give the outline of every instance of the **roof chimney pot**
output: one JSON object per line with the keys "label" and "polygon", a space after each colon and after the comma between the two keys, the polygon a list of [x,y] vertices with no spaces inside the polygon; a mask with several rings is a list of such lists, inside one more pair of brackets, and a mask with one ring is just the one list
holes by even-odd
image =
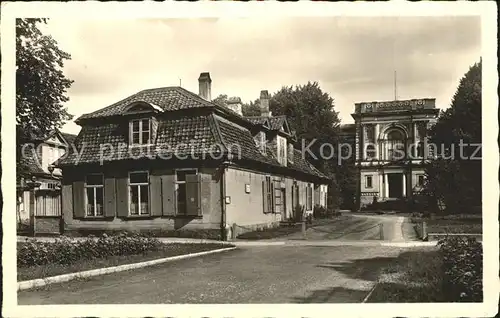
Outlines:
{"label": "roof chimney pot", "polygon": [[269,94],[267,90],[262,90],[260,94],[260,104],[261,116],[266,117],[270,117],[271,115],[270,111],[269,110]]}
{"label": "roof chimney pot", "polygon": [[198,80],[199,84],[199,96],[203,98],[208,101],[211,101],[211,85],[212,81],[210,77],[210,73],[208,72],[204,72],[202,73],[201,73]]}

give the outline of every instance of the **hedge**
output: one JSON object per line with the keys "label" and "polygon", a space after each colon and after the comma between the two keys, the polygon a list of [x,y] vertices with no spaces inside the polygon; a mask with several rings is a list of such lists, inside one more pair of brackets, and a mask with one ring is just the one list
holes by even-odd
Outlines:
{"label": "hedge", "polygon": [[449,237],[438,242],[443,258],[443,292],[445,293],[446,301],[453,302],[483,302],[482,281],[483,264],[482,259],[483,253],[482,244],[473,238],[457,237]]}
{"label": "hedge", "polygon": [[79,241],[75,241],[64,237],[56,239],[55,242],[44,242],[33,239],[29,239],[22,243],[18,243],[17,256],[18,267],[25,267],[56,263],[65,265],[74,263],[84,259],[103,258],[113,256],[134,255],[157,250],[161,247],[161,243],[158,239],[138,234],[130,234],[120,233],[120,234],[109,236],[105,234],[97,238],[92,237]]}

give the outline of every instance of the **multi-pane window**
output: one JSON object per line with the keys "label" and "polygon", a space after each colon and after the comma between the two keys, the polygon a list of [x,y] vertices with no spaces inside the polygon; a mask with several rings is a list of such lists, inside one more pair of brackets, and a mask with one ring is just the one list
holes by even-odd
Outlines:
{"label": "multi-pane window", "polygon": [[187,204],[186,197],[187,199],[186,190],[186,176],[191,175],[197,175],[197,169],[187,169],[185,170],[177,170],[176,173],[177,195],[177,213],[180,215],[187,215]]}
{"label": "multi-pane window", "polygon": [[370,124],[367,124],[365,127],[366,134],[366,138],[368,142],[372,142],[372,144],[375,140],[375,126]]}
{"label": "multi-pane window", "polygon": [[278,153],[278,160],[282,165],[286,164],[287,152],[287,150],[286,139],[278,137],[277,139]]}
{"label": "multi-pane window", "polygon": [[424,175],[418,175],[417,178],[417,184],[420,188],[421,187],[424,185]]}
{"label": "multi-pane window", "polygon": [[400,160],[405,158],[405,138],[402,131],[398,130],[399,129],[394,129],[389,132],[387,136],[386,144],[387,154],[387,160],[391,160],[393,161]]}
{"label": "multi-pane window", "polygon": [[104,199],[103,174],[91,174],[86,177],[85,187],[86,197],[86,216],[103,216],[104,208]]}
{"label": "multi-pane window", "polygon": [[129,211],[130,215],[145,215],[149,214],[149,177],[148,172],[130,172],[129,177],[129,190],[130,204]]}
{"label": "multi-pane window", "polygon": [[365,175],[365,187],[368,188],[372,188],[373,186],[373,177],[371,175],[367,175],[366,177]]}
{"label": "multi-pane window", "polygon": [[308,185],[306,188],[306,207],[308,211],[312,210],[313,206],[313,189],[311,185]]}
{"label": "multi-pane window", "polygon": [[366,147],[366,158],[369,159],[374,159],[376,155],[376,150],[375,145],[371,144],[368,144]]}
{"label": "multi-pane window", "polygon": [[130,132],[131,144],[135,145],[138,144],[150,144],[151,140],[151,125],[149,119],[141,119],[139,120],[132,120],[130,123]]}

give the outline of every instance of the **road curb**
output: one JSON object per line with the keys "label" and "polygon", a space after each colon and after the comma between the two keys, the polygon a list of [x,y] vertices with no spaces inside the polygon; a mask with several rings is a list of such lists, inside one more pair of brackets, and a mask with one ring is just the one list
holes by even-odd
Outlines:
{"label": "road curb", "polygon": [[47,285],[55,283],[67,282],[78,278],[82,278],[98,276],[106,274],[124,271],[151,266],[172,261],[197,257],[200,256],[228,251],[236,249],[238,247],[228,247],[219,249],[175,256],[142,262],[116,266],[97,269],[48,277],[44,278],[18,282],[17,290],[19,291]]}
{"label": "road curb", "polygon": [[376,288],[378,284],[378,283],[377,281],[364,299],[363,299],[362,303],[366,303],[369,299]]}
{"label": "road curb", "polygon": [[282,246],[286,244],[286,242],[284,241],[271,241],[273,242],[265,241],[233,241],[230,243],[236,246]]}

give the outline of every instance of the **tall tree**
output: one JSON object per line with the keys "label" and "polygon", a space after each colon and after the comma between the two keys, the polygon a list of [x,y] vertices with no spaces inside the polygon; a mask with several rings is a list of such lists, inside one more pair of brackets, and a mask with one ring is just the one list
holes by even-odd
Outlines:
{"label": "tall tree", "polygon": [[444,203],[448,213],[467,213],[481,205],[481,151],[476,152],[477,146],[481,144],[481,111],[482,101],[481,96],[482,88],[481,69],[482,65],[481,61],[471,66],[460,82],[451,102],[451,107],[441,112],[436,125],[430,130],[429,135],[431,143],[437,146],[438,160],[430,163],[426,169],[427,179],[425,191],[439,202]]}
{"label": "tall tree", "polygon": [[261,114],[260,103],[259,99],[255,99],[257,100],[251,101],[248,103],[243,103],[242,108],[242,112],[244,116],[260,116]]}
{"label": "tall tree", "polygon": [[44,35],[37,26],[41,23],[46,23],[46,19],[16,19],[16,122],[18,130],[18,140],[22,140],[33,135],[43,135],[55,128],[59,128],[72,117],[64,106],[69,99],[66,94],[73,81],[66,78],[62,71],[65,61],[70,59],[70,55],[59,48],[57,42],[49,35]]}
{"label": "tall tree", "polygon": [[17,151],[17,164],[18,172],[23,172],[25,164],[20,152],[22,144],[34,137],[43,136],[55,128],[59,128],[72,117],[64,106],[69,99],[66,94],[73,81],[66,78],[62,71],[65,61],[70,59],[70,55],[58,48],[57,42],[49,35],[44,35],[37,26],[42,23],[46,23],[46,19],[16,19],[16,129]]}
{"label": "tall tree", "polygon": [[[296,135],[299,141],[299,145],[307,159],[312,163],[320,170],[334,179],[329,190],[329,200],[330,206],[338,206],[340,203],[339,198],[343,196],[341,193],[342,189],[340,185],[344,184],[346,180],[340,179],[347,177],[345,173],[339,173],[341,168],[337,161],[338,155],[338,133],[340,120],[334,106],[334,100],[327,93],[323,92],[317,82],[309,82],[306,84],[293,87],[283,87],[271,97],[270,104],[270,109],[273,115],[286,115],[291,126],[296,131]],[[306,146],[313,155],[305,151]]]}
{"label": "tall tree", "polygon": [[224,94],[221,94],[216,97],[217,98],[212,99],[212,103],[213,102],[217,103],[221,105],[226,105],[228,99],[228,95]]}

